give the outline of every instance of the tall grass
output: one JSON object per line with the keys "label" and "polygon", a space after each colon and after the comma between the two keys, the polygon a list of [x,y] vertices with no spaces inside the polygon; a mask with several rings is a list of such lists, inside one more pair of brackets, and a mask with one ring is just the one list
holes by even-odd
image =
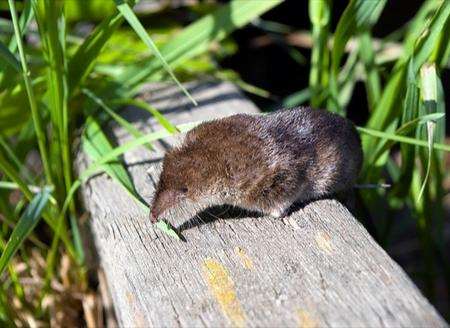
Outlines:
{"label": "tall grass", "polygon": [[[357,127],[362,139],[365,158],[360,180],[361,184],[389,184],[393,187],[359,190],[361,215],[368,222],[373,222],[375,238],[385,247],[392,243],[393,228],[405,224],[401,217],[410,217],[415,221],[423,262],[417,276],[424,282],[426,295],[433,300],[439,292],[435,284],[438,274],[444,278],[446,287],[450,289],[450,260],[448,251],[445,247],[444,224],[444,195],[449,192],[444,189],[444,180],[450,177],[444,166],[444,154],[450,151],[450,145],[445,144],[445,110],[444,93],[445,89],[440,78],[441,71],[450,67],[450,1],[426,0],[409,22],[383,39],[375,39],[372,35],[372,29],[378,22],[387,3],[383,0],[372,1],[350,0],[338,20],[334,32],[331,25],[332,6],[338,2],[309,0],[309,11],[312,42],[309,83],[308,87],[285,98],[283,102],[288,107],[310,102],[313,107],[327,108],[342,115],[346,114],[356,83],[363,83],[367,100],[368,108],[361,108],[362,113],[368,112],[368,119],[364,126]],[[289,27],[288,32],[280,31],[276,33],[293,33]],[[449,308],[446,315],[450,316]]]}
{"label": "tall grass", "polygon": [[[62,254],[68,254],[73,267],[72,286],[82,292],[86,291],[85,258],[78,225],[81,212],[76,203],[76,191],[93,173],[106,172],[147,210],[145,203],[140,199],[127,172],[117,157],[131,146],[114,147],[102,130],[103,124],[109,119],[115,120],[126,128],[136,139],[134,143],[151,147],[151,142],[179,131],[152,106],[133,99],[142,83],[163,78],[166,74],[180,87],[195,105],[195,101],[184,88],[175,75],[175,70],[187,61],[206,53],[212,43],[221,41],[230,33],[276,5],[280,0],[271,0],[262,2],[237,0],[213,10],[158,46],[132,9],[132,1],[114,1],[116,9],[94,27],[91,33],[83,39],[72,35],[66,20],[68,13],[65,1],[41,0],[28,0],[16,4],[15,0],[7,0],[11,19],[3,22],[10,27],[8,37],[0,39],[0,122],[0,249],[0,275],[5,269],[9,273],[1,276],[0,303],[0,322],[10,325],[35,325],[37,320],[49,320],[48,298],[55,294],[54,283],[65,279],[58,268]],[[131,63],[118,62],[114,68],[120,70],[120,74],[99,74],[104,47],[126,22],[147,48],[146,61]],[[144,136],[115,112],[118,107],[130,103],[150,112],[161,124],[161,132]],[[74,142],[79,139],[80,130],[82,147],[94,162],[80,177],[74,176],[73,166]],[[23,279],[32,273],[38,260],[44,262],[39,265],[41,272],[33,288],[24,288]],[[159,223],[159,229],[178,238],[165,223]],[[39,41],[32,43],[25,42],[25,35],[36,35]],[[81,7],[99,5],[78,1]],[[37,31],[30,26],[33,21],[37,23]],[[38,224],[41,216],[46,223]],[[19,14],[15,5],[21,5]]]}
{"label": "tall grass", "polygon": [[[440,71],[449,65],[450,1],[426,0],[415,16],[395,34],[395,40],[389,37],[375,42],[370,31],[377,22],[386,4],[384,0],[376,1],[351,0],[339,20],[334,34],[330,32],[329,16],[332,2],[311,0],[310,5],[310,18],[312,26],[314,44],[312,49],[310,86],[311,93],[310,102],[319,107],[325,107],[344,116],[355,84],[360,81],[364,84],[367,96],[369,118],[365,127],[358,127],[362,137],[365,159],[361,179],[362,183],[391,183],[393,188],[360,191],[366,216],[371,217],[377,229],[377,239],[386,246],[397,215],[401,209],[407,209],[416,222],[424,261],[423,272],[427,295],[433,299],[436,292],[434,284],[438,265],[444,272],[447,288],[450,288],[450,260],[445,255],[443,222],[444,218],[443,199],[444,195],[443,180],[449,173],[445,171],[443,156],[450,148],[445,142],[445,116],[444,88],[440,79]],[[397,41],[402,50],[401,55],[386,62],[383,57],[390,46],[388,41]],[[346,46],[350,39],[356,44],[344,57]],[[400,154],[400,161],[396,161],[392,155]],[[374,45],[378,42],[381,46],[375,49]],[[353,65],[356,69],[344,69]],[[327,46],[332,39],[332,47]],[[300,101],[308,101],[304,96]]]}
{"label": "tall grass", "polygon": [[[0,279],[0,321],[10,325],[32,325],[34,320],[48,320],[51,312],[47,300],[55,294],[54,281],[71,281],[71,288],[86,293],[85,257],[77,225],[82,212],[76,201],[76,190],[93,174],[104,171],[130,194],[146,210],[118,156],[135,147],[151,146],[151,142],[192,127],[196,123],[175,127],[151,105],[133,99],[143,83],[169,77],[196,103],[178,81],[177,70],[207,54],[211,44],[224,41],[228,34],[246,24],[278,4],[282,0],[236,0],[219,7],[179,31],[166,30],[163,40],[145,30],[128,1],[116,0],[114,9],[84,39],[71,34],[70,15],[64,1],[42,0],[25,0],[17,13],[15,0],[8,0],[10,34],[0,40],[0,247],[0,273],[7,270]],[[443,165],[444,151],[450,151],[450,146],[445,144],[445,116],[444,88],[438,74],[450,61],[450,1],[427,0],[408,24],[383,40],[373,40],[372,29],[382,14],[386,1],[350,0],[334,31],[331,26],[332,0],[309,0],[312,44],[309,85],[284,101],[291,106],[305,102],[345,115],[356,82],[362,82],[366,90],[369,116],[367,124],[357,128],[362,136],[365,158],[361,183],[391,183],[392,189],[361,190],[360,194],[366,214],[375,221],[377,239],[384,245],[388,242],[396,213],[405,208],[415,220],[425,261],[424,270],[427,293],[432,298],[437,267],[443,268],[450,289],[450,261],[445,256],[443,229],[443,180],[447,174]],[[107,62],[105,50],[126,25],[136,32],[136,42],[147,47],[144,60]],[[115,111],[124,104],[132,104],[151,113],[161,125],[160,131],[144,136]],[[129,143],[116,147],[103,132],[103,124],[113,119],[135,137]],[[73,161],[75,141],[80,141],[84,150],[92,158],[92,164],[78,176],[74,176]],[[31,294],[24,285],[23,279],[37,271],[41,280]],[[403,49],[401,56],[385,58],[393,40]],[[72,275],[62,274],[67,256],[73,265]],[[171,228],[160,222],[159,228],[177,238]],[[24,35],[38,37],[40,42],[25,42]],[[248,90],[259,91],[241,82]],[[394,153],[400,155],[401,161],[395,160]],[[78,4],[81,8],[87,4],[80,0]],[[346,48],[350,41],[357,46]],[[37,23],[37,32],[33,27],[33,20]]]}

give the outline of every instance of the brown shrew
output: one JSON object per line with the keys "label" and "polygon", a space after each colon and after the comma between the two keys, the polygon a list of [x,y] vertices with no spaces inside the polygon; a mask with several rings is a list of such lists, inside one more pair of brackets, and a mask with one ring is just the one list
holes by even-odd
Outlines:
{"label": "brown shrew", "polygon": [[280,110],[267,115],[240,114],[203,123],[187,133],[182,144],[168,151],[163,161],[162,170],[151,207],[150,219],[155,222],[163,216],[175,214],[187,219],[210,206],[228,204],[276,217],[283,217],[294,202],[303,202],[346,191],[352,189],[361,167],[363,155],[359,136],[353,124],[347,119],[324,110],[301,107]]}

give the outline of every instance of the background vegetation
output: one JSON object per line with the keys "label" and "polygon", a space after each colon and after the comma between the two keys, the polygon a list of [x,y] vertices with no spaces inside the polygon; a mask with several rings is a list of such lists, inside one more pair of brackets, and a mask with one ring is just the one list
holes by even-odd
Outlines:
{"label": "background vegetation", "polygon": [[[189,126],[175,127],[150,105],[133,100],[143,82],[170,80],[182,87],[179,81],[208,77],[231,80],[247,92],[267,99],[265,109],[309,103],[314,107],[323,107],[343,115],[349,115],[357,84],[363,84],[367,117],[359,120],[365,156],[360,184],[390,184],[391,188],[360,189],[358,197],[358,215],[380,244],[389,250],[401,231],[410,228],[413,221],[421,252],[421,263],[409,272],[444,315],[449,315],[448,303],[450,286],[449,239],[444,203],[449,187],[444,157],[450,148],[445,142],[445,95],[440,73],[448,66],[450,53],[450,1],[426,0],[405,25],[382,38],[374,38],[372,32],[387,6],[387,0],[371,1],[351,0],[335,18],[332,0],[310,0],[307,7],[310,31],[301,30],[259,17],[279,4],[281,0],[237,0],[229,2],[197,2],[174,9],[174,2],[140,2],[134,8],[132,1],[33,0],[17,1],[0,1],[1,16],[0,21],[0,258],[0,321],[6,325],[38,325],[45,322],[75,324],[94,322],[100,305],[88,280],[79,230],[79,226],[86,218],[76,199],[76,190],[93,174],[105,171],[141,203],[125,169],[120,163],[120,155],[131,148],[144,145]],[[287,97],[276,97],[272,90],[261,89],[257,80],[252,85],[242,80],[236,72],[218,65],[237,52],[240,46],[228,35],[249,23],[260,32],[259,43],[274,42],[280,43],[298,65],[307,67],[309,79],[307,85]],[[130,103],[151,113],[161,123],[161,132],[144,136],[121,117],[117,109]],[[104,125],[112,120],[125,127],[137,140],[117,148],[103,132]],[[73,169],[74,154],[81,144],[94,163],[77,177]],[[174,233],[162,223],[158,227],[168,234]],[[270,62],[271,67],[282,63]]]}

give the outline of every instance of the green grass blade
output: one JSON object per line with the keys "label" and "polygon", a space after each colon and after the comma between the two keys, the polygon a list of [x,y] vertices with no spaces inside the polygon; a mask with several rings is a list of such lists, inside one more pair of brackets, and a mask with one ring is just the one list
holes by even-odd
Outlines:
{"label": "green grass blade", "polygon": [[28,187],[27,183],[21,178],[19,173],[13,165],[9,162],[5,156],[4,158],[3,152],[0,151],[0,171],[17,185],[25,196],[30,200],[33,198],[33,194]]}
{"label": "green grass blade", "polygon": [[52,161],[52,167],[55,180],[64,182],[55,185],[57,195],[62,200],[71,183],[71,164],[68,131],[68,105],[67,82],[67,68],[65,48],[65,22],[63,14],[63,3],[50,0],[37,1],[33,0],[33,6],[40,35],[43,44],[44,56],[47,62],[46,69],[46,76],[47,88],[45,100],[49,110],[53,133],[52,147],[50,147],[50,153]]}
{"label": "green grass blade", "polygon": [[333,73],[337,75],[341,59],[346,45],[351,36],[356,34],[364,30],[370,29],[377,21],[386,3],[386,0],[369,1],[361,0],[351,0],[339,20],[334,37],[331,61],[331,66]]}
{"label": "green grass blade", "polygon": [[386,0],[371,1],[359,0],[351,0],[347,6],[339,20],[334,37],[333,47],[331,55],[330,92],[331,99],[328,102],[329,109],[342,114],[343,112],[342,104],[338,100],[339,92],[337,78],[341,60],[346,45],[351,36],[370,29],[377,21],[386,3]]}
{"label": "green grass blade", "polygon": [[20,63],[7,47],[1,42],[0,43],[0,58],[13,69],[17,72],[20,73],[21,70]]}
{"label": "green grass blade", "polygon": [[1,256],[0,261],[0,275],[1,275],[18,249],[40,220],[42,212],[44,209],[50,197],[50,188],[44,188],[44,190],[35,196],[28,206],[15,227]]}
{"label": "green grass blade", "polygon": [[32,179],[30,171],[26,166],[22,164],[18,157],[13,150],[8,142],[0,135],[0,151],[4,152],[4,153],[8,159],[9,158],[11,161],[15,166],[28,182],[32,182]]}
{"label": "green grass blade", "polygon": [[435,126],[434,122],[430,122],[427,124],[428,140],[428,157],[426,171],[425,176],[422,183],[418,196],[418,201],[420,201],[423,195],[426,186],[430,176],[432,160],[433,156],[433,148],[434,136]]}
{"label": "green grass blade", "polygon": [[[82,139],[82,143],[83,149],[90,158],[95,161],[97,160],[105,154],[111,152],[113,148],[97,121],[93,117],[89,117],[86,122],[86,127]],[[119,182],[130,194],[134,195],[135,191],[134,186],[125,168],[119,163],[110,163],[105,168],[106,173]]]}
{"label": "green grass blade", "polygon": [[[414,146],[404,144],[400,144],[400,150],[402,159],[400,168],[401,173],[392,194],[401,197],[405,197],[410,190],[413,172],[415,168],[415,160],[416,150]],[[403,110],[401,122],[404,124],[413,120],[419,115],[419,94],[418,81],[416,81],[416,75],[414,72],[414,63],[412,58],[408,64],[406,96],[403,106]],[[405,134],[411,136],[416,135],[415,130],[412,129]]]}
{"label": "green grass blade", "polygon": [[[0,181],[0,189],[13,190],[20,190],[21,188],[18,183],[7,181]],[[34,185],[29,185],[27,186],[30,191],[34,193],[38,193],[42,191],[42,188],[39,187]],[[50,195],[50,203],[54,205],[57,205],[57,202],[54,197]]]}
{"label": "green grass blade", "polygon": [[191,101],[195,106],[197,103],[186,89],[178,80],[173,72],[171,68],[150,37],[131,8],[128,3],[123,0],[115,0],[118,9],[122,14],[137,34],[159,60],[166,71],[178,86],[183,92]]}
{"label": "green grass blade", "polygon": [[155,224],[159,230],[160,230],[164,233],[177,240],[181,240],[180,236],[178,234],[173,228],[170,224],[162,220],[160,220]]}
{"label": "green grass blade", "polygon": [[313,46],[311,56],[311,65],[309,79],[309,87],[312,94],[311,99],[311,105],[314,107],[321,107],[322,105],[320,95],[321,91],[328,86],[329,56],[328,44],[331,9],[331,0],[321,1],[309,0],[308,10],[309,16],[312,26],[312,30]]}
{"label": "green grass blade", "polygon": [[120,26],[123,21],[123,16],[119,13],[115,13],[109,17],[105,18],[84,41],[77,49],[75,53],[69,61],[68,66],[68,81],[69,95],[72,95],[75,89],[83,82],[86,77],[92,70],[96,59],[106,43],[112,35],[115,30]]}
{"label": "green grass blade", "polygon": [[17,17],[14,0],[8,0],[15,33],[16,39],[17,39],[22,69],[23,78],[24,80],[29,102],[38,143],[40,153],[44,168],[46,179],[49,184],[52,184],[52,176],[50,168],[48,153],[46,147],[46,138],[40,114],[38,110],[37,101],[34,92],[30,77],[31,73],[28,67],[23,46],[21,39],[21,33]]}
{"label": "green grass blade", "polygon": [[417,40],[423,32],[423,27],[429,25],[429,16],[436,12],[441,5],[442,1],[430,0],[426,0],[419,9],[416,13],[413,19],[408,23],[406,36],[404,41],[405,53],[408,54],[412,53]]}
{"label": "green grass blade", "polygon": [[144,110],[151,114],[158,122],[162,126],[170,133],[175,133],[180,132],[175,125],[174,125],[167,119],[155,108],[149,104],[141,100],[135,99],[128,98],[122,99],[113,100],[112,103],[120,105],[131,105]]}
{"label": "green grass blade", "polygon": [[[435,113],[421,116],[404,124],[391,135],[406,136],[411,134],[417,126],[433,121],[437,121],[446,115],[442,113]],[[367,163],[379,163],[380,158],[384,158],[382,164],[386,163],[386,157],[388,157],[388,152],[395,143],[394,140],[385,139],[379,142],[375,152],[368,155]],[[411,175],[415,165],[411,168],[407,167],[411,171],[404,171],[403,163],[407,160],[402,157],[402,174],[396,182],[396,186],[393,193],[397,195],[402,195],[409,190],[410,183],[407,179],[411,179]],[[414,150],[414,147],[409,144],[400,143],[401,147],[405,146],[410,147]],[[412,164],[414,164],[414,156],[415,152],[413,152]],[[367,166],[363,169],[367,170]]]}
{"label": "green grass blade", "polygon": [[[421,75],[422,89],[421,87],[424,104],[427,113],[435,113],[437,109],[437,77],[436,68],[434,64],[425,64],[420,71]],[[436,122],[430,120],[427,124],[428,157],[427,161],[426,170],[425,176],[420,189],[418,196],[418,201],[422,200],[421,199],[430,175],[433,156],[433,152],[434,134],[436,126]]]}
{"label": "green grass blade", "polygon": [[[342,67],[338,75],[338,84],[339,94],[335,97],[331,97],[327,100],[331,101],[335,101],[337,106],[336,108],[340,108],[342,110],[341,114],[346,113],[346,108],[348,104],[352,98],[353,90],[355,85],[358,80],[356,73],[356,69],[358,64],[358,55],[359,51],[355,50],[350,53],[345,63]],[[331,87],[329,93],[331,95]]]}
{"label": "green grass blade", "polygon": [[[362,133],[373,137],[378,138],[385,140],[390,140],[402,143],[404,143],[427,148],[429,147],[428,142],[425,141],[399,135],[392,133],[388,133],[368,128],[361,127],[357,127],[357,130]],[[440,150],[450,152],[450,145],[439,143],[434,143],[432,147],[435,150]]]}
{"label": "green grass blade", "polygon": [[407,81],[406,96],[403,108],[402,117],[402,124],[412,120],[417,117],[419,113],[418,109],[419,99],[419,88],[418,84],[417,77],[414,70],[414,58],[411,58],[408,65],[407,77]]}
{"label": "green grass blade", "polygon": [[120,125],[127,131],[132,135],[137,138],[143,136],[143,133],[141,132],[134,126],[115,112],[114,111],[113,109],[106,105],[102,99],[101,99],[91,91],[87,89],[83,88],[82,92],[95,102],[98,105],[103,109]]}
{"label": "green grass blade", "polygon": [[84,263],[85,259],[85,253],[82,239],[78,224],[77,217],[75,217],[75,215],[70,214],[69,219],[72,235],[73,236],[74,248],[76,252],[76,258],[78,265],[82,265]]}
{"label": "green grass blade", "polygon": [[[0,90],[16,82],[15,73],[21,73],[21,68],[20,63],[13,54],[15,54],[17,49],[17,42],[14,33],[9,42],[8,47],[0,41],[0,58],[4,57],[3,60],[0,60]],[[27,29],[28,25],[31,20],[33,16],[33,12],[31,9],[31,0],[24,1],[24,7],[21,15],[19,19],[19,29],[22,36],[23,36]],[[11,25],[11,31],[13,28]]]}
{"label": "green grass blade", "polygon": [[[245,0],[234,0],[220,8],[211,14],[205,16],[193,23],[187,27],[170,41],[161,48],[161,55],[173,69],[184,61],[207,50],[208,46],[214,41],[218,41],[222,40],[234,30],[243,26],[283,1],[280,0],[249,1]],[[118,82],[123,84],[129,87],[134,88],[151,75],[163,68],[161,62],[156,58],[150,60],[145,67],[132,67],[125,70],[118,79]]]}
{"label": "green grass blade", "polygon": [[[8,267],[8,271],[9,275],[11,281],[16,295],[19,299],[21,302],[25,302],[25,297],[24,299],[25,294],[19,278],[17,273],[13,265],[11,263],[6,267]],[[4,241],[0,236],[0,251],[3,253],[5,251],[6,245],[6,241]]]}
{"label": "green grass blade", "polygon": [[437,75],[436,68],[435,64],[426,64],[422,66],[420,72],[421,78],[421,82],[422,98],[427,108],[427,113],[435,113],[437,108]]}
{"label": "green grass blade", "polygon": [[[22,11],[22,13],[19,19],[19,28],[21,32],[22,37],[23,36],[27,30],[29,24],[33,18],[34,14],[33,10],[32,9],[31,0],[27,0],[25,1],[24,2],[24,7]],[[11,52],[15,52],[17,48],[17,41],[16,36],[12,37],[9,43],[8,47]]]}
{"label": "green grass blade", "polygon": [[432,55],[430,57],[430,62],[435,62],[438,68],[443,68],[448,67],[449,62],[450,58],[450,44],[448,40],[450,33],[450,18],[445,25],[438,41],[434,48]]}
{"label": "green grass blade", "polygon": [[[436,224],[437,232],[436,242],[440,250],[441,254],[445,254],[445,231],[444,226],[445,218],[444,199],[446,192],[442,182],[448,174],[445,164],[444,157],[446,154],[435,151],[432,161],[433,165],[433,173],[431,177],[430,188],[430,193],[433,198],[433,205],[430,204],[433,220]],[[441,80],[437,74],[436,78],[437,82],[437,105],[436,112],[445,115],[446,111],[445,96]],[[446,135],[445,130],[445,120],[437,120],[434,137],[434,142],[443,143]],[[450,258],[441,255],[441,260],[443,261],[447,284],[450,286]]]}
{"label": "green grass blade", "polygon": [[[437,101],[436,112],[442,115],[446,115],[445,91],[441,80],[438,74],[436,77],[437,83]],[[445,120],[437,120],[436,125],[435,137],[435,141],[439,143],[444,143],[446,138],[446,124]],[[439,153],[435,153],[438,157],[438,163],[444,164],[444,160],[443,155],[445,154]]]}
{"label": "green grass blade", "polygon": [[445,117],[445,113],[434,113],[430,114],[424,115],[414,119],[414,120],[408,122],[401,126],[397,131],[399,132],[399,131],[403,133],[403,131],[409,132],[415,125],[427,123],[431,121],[436,121],[440,119]]}
{"label": "green grass blade", "polygon": [[446,40],[448,40],[448,35],[445,34],[446,30],[445,28],[448,23],[450,19],[450,2],[444,0],[428,26],[426,26],[419,38],[415,43],[414,52],[414,56],[416,59],[417,71],[430,57],[433,53],[434,49],[438,49],[440,45],[440,40],[442,40],[442,37]]}
{"label": "green grass blade", "polygon": [[306,88],[304,89],[299,91],[292,94],[288,96],[283,99],[283,106],[288,108],[297,106],[302,104],[308,101],[312,97],[312,93],[310,88]]}
{"label": "green grass blade", "polygon": [[367,93],[367,97],[369,108],[370,113],[375,109],[377,101],[381,98],[381,82],[379,74],[375,62],[375,52],[373,48],[373,41],[370,32],[366,31],[360,36],[359,41],[359,55],[364,65],[366,76],[364,82],[366,86]]}
{"label": "green grass blade", "polygon": [[256,95],[263,98],[274,98],[270,93],[270,92],[257,86],[256,86],[245,81],[235,72],[232,70],[227,70],[222,69],[211,73],[213,77],[223,81],[231,82],[244,91],[250,94]]}

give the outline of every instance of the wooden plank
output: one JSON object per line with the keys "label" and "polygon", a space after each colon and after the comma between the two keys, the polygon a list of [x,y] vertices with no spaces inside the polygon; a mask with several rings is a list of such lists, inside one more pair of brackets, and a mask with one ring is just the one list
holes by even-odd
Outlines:
{"label": "wooden plank", "polygon": [[[236,218],[240,213],[234,210],[215,214],[220,218],[204,224],[185,224],[183,232],[186,242],[176,241],[154,229],[148,218],[117,184],[103,174],[89,181],[82,191],[85,207],[91,214],[90,226],[98,255],[109,285],[119,323],[123,326],[342,326],[424,326],[443,327],[447,325],[401,269],[370,236],[357,220],[336,200],[323,200],[312,203],[283,220],[252,217]],[[195,83],[187,86],[199,103],[199,107],[193,108],[177,89],[171,86],[150,86],[146,92],[147,99],[177,124],[214,118],[240,112],[257,113],[257,108],[247,100],[230,83]],[[149,200],[153,192],[154,182],[146,173],[149,169],[153,172],[168,145],[166,141],[157,145],[158,151],[153,153],[143,148],[125,154],[124,159],[138,191],[143,198]],[[124,115],[144,131],[159,129],[150,117],[142,115],[142,111],[127,108]],[[112,132],[120,144],[129,138],[121,128],[113,127]],[[86,159],[81,153],[78,160],[79,171],[86,167]]]}

